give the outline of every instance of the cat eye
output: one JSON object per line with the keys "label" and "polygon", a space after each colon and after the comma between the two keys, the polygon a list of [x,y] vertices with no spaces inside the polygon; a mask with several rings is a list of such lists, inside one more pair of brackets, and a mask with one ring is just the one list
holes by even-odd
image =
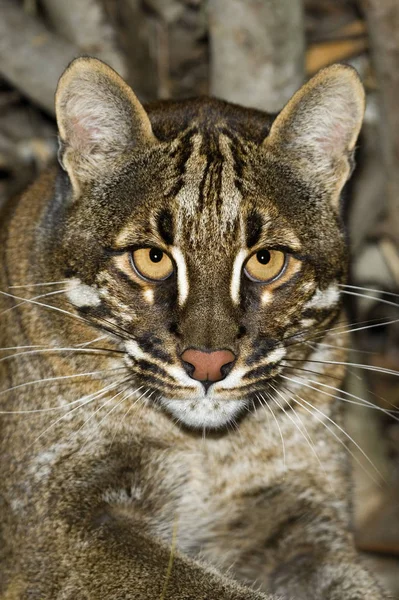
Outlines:
{"label": "cat eye", "polygon": [[162,281],[171,276],[174,270],[172,261],[167,254],[158,248],[153,247],[151,248],[141,248],[131,252],[131,262],[134,269],[141,278],[152,281]]}
{"label": "cat eye", "polygon": [[276,279],[284,273],[287,262],[286,255],[281,251],[263,248],[249,258],[244,267],[244,273],[251,281],[262,283],[268,283]]}

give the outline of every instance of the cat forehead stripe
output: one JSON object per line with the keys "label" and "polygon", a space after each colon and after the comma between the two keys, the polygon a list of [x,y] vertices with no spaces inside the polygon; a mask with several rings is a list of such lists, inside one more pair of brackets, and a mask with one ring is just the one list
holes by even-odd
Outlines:
{"label": "cat forehead stripe", "polygon": [[[223,234],[231,227],[239,216],[239,212],[242,201],[242,195],[236,184],[237,175],[233,150],[233,141],[227,134],[212,135],[211,149],[208,153],[209,140],[205,134],[193,133],[190,139],[192,149],[182,168],[182,184],[176,196],[177,206],[177,234],[183,236],[185,221],[189,219],[197,223],[197,236],[204,237],[211,222],[217,217],[219,233]],[[213,194],[212,190],[218,190],[216,199]]]}
{"label": "cat forehead stripe", "polygon": [[192,150],[184,166],[184,174],[183,176],[184,184],[177,194],[176,199],[179,209],[178,216],[179,214],[178,230],[184,225],[184,219],[188,217],[195,217],[197,213],[200,191],[200,187],[207,163],[207,159],[201,152],[202,135],[194,134],[191,138]]}
{"label": "cat forehead stripe", "polygon": [[238,215],[240,205],[242,201],[242,195],[236,185],[236,178],[235,163],[231,147],[231,140],[227,135],[221,134],[219,138],[219,148],[223,156],[224,160],[221,178],[221,188],[220,192],[221,208],[221,227],[223,232],[230,223],[234,222]]}

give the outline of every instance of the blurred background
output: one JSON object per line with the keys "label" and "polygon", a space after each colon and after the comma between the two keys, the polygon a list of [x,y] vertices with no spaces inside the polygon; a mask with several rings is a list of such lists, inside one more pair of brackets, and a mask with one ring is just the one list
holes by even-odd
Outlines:
{"label": "blurred background", "polygon": [[[303,82],[321,68],[335,62],[347,62],[357,69],[367,90],[367,111],[357,153],[357,169],[345,192],[344,211],[351,241],[352,265],[350,280],[345,296],[354,332],[351,343],[350,367],[346,383],[346,429],[356,442],[350,449],[354,456],[356,543],[366,559],[399,600],[399,412],[399,377],[386,371],[399,369],[399,124],[399,0],[0,0],[0,205],[24,189],[41,170],[56,159],[57,141],[53,102],[57,79],[71,59],[82,54],[97,56],[110,64],[130,83],[141,101],[208,94],[276,113]],[[359,447],[382,474],[377,479]]]}

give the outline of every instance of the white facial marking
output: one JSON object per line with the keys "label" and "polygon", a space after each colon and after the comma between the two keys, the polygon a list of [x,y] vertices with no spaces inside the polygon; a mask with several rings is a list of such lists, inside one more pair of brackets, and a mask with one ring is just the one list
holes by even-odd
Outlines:
{"label": "white facial marking", "polygon": [[145,359],[146,355],[141,349],[135,340],[129,340],[125,342],[125,346],[127,353],[137,359]]}
{"label": "white facial marking", "polygon": [[269,290],[264,290],[261,296],[261,304],[264,306],[268,304],[272,301],[273,295]]}
{"label": "white facial marking", "polygon": [[262,364],[270,364],[278,362],[284,358],[286,354],[286,349],[282,346],[276,348],[268,354],[266,358],[266,362],[262,362]]}
{"label": "white facial marking", "polygon": [[245,249],[241,249],[238,253],[236,257],[234,262],[231,283],[230,288],[230,292],[233,303],[237,305],[239,303],[240,295],[240,290],[241,274],[242,266],[246,257],[247,253]]}
{"label": "white facial marking", "polygon": [[69,300],[74,306],[79,307],[93,307],[98,306],[101,302],[100,296],[98,291],[94,288],[83,283],[77,278],[72,278],[67,286],[67,290],[66,294]]}
{"label": "white facial marking", "polygon": [[47,449],[37,455],[30,465],[30,472],[36,481],[39,481],[48,478],[52,472],[56,461],[62,453],[70,450],[70,446],[68,443],[60,442],[54,444]]}
{"label": "white facial marking", "polygon": [[176,263],[177,267],[178,293],[178,300],[180,307],[184,304],[188,296],[189,290],[189,285],[188,281],[186,263],[183,255],[180,249],[175,246],[171,250],[172,255]]}
{"label": "white facial marking", "polygon": [[143,291],[143,294],[145,301],[152,305],[154,302],[154,290],[150,288],[148,288]]}
{"label": "white facial marking", "polygon": [[233,389],[240,385],[242,378],[245,374],[247,370],[243,368],[234,368],[227,376],[226,378],[220,381],[215,383],[212,389],[213,389],[215,393],[223,393],[223,390]]}
{"label": "white facial marking", "polygon": [[175,365],[170,366],[164,365],[164,368],[168,374],[182,385],[186,387],[190,387],[196,394],[201,395],[203,394],[203,387],[201,383],[197,381],[190,377],[182,367]]}
{"label": "white facial marking", "polygon": [[304,309],[312,308],[317,309],[322,309],[329,308],[338,302],[340,293],[339,289],[336,283],[332,283],[326,290],[317,289],[310,301],[305,304]]}
{"label": "white facial marking", "polygon": [[316,321],[316,319],[312,318],[304,318],[306,319],[302,319],[300,323],[302,328],[308,328],[312,326]]}
{"label": "white facial marking", "polygon": [[162,398],[161,403],[169,412],[181,422],[188,426],[196,428],[207,428],[214,429],[226,425],[246,407],[247,403],[245,400],[227,400],[214,398],[211,394],[199,399],[189,400],[182,401],[182,400]]}

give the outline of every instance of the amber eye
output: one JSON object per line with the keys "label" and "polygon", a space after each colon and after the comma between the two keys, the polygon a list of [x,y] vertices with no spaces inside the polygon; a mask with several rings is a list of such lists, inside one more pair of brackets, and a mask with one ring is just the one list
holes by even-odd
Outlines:
{"label": "amber eye", "polygon": [[248,278],[256,282],[266,283],[275,279],[281,275],[285,269],[286,263],[286,255],[281,251],[269,249],[261,249],[250,257],[246,263],[244,271]]}
{"label": "amber eye", "polygon": [[131,260],[134,268],[138,275],[147,280],[160,281],[167,279],[173,272],[173,264],[168,255],[158,248],[152,247],[154,248],[143,248],[135,250],[131,252]]}

